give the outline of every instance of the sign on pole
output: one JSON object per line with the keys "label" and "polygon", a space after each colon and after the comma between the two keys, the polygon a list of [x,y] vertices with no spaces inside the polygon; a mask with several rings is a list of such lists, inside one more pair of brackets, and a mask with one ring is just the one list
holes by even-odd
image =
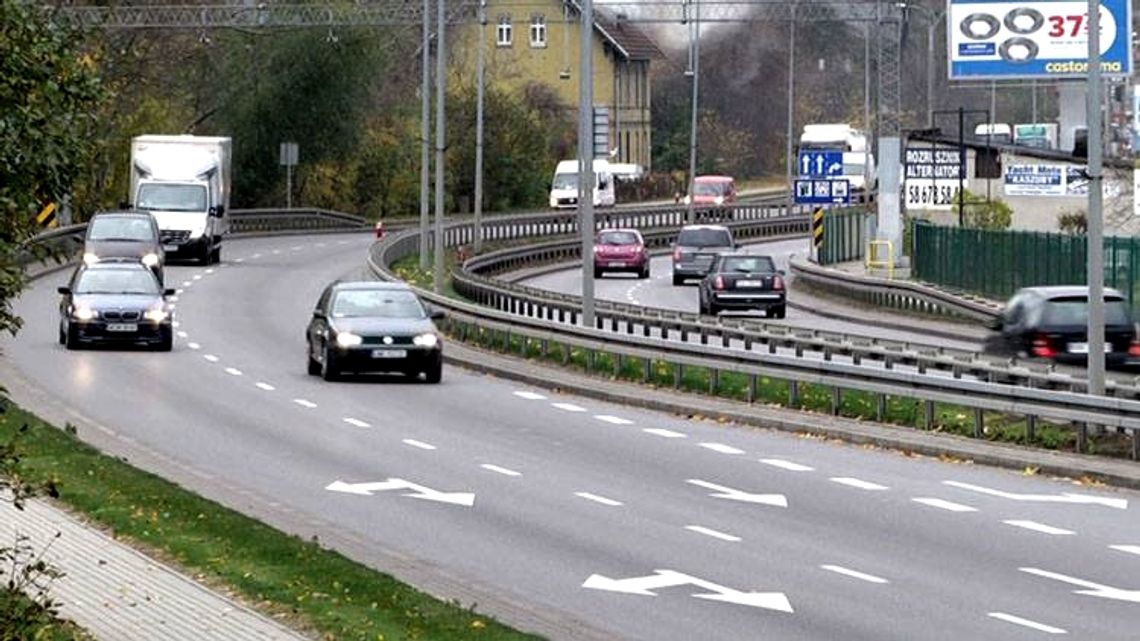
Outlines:
{"label": "sign on pole", "polygon": [[[984,79],[1084,78],[1088,70],[1088,0],[950,0],[947,24],[949,55],[949,76],[951,80]],[[1132,71],[1131,6],[1130,0],[1102,0],[1099,11],[1101,64],[1102,75],[1109,77],[1129,77]]]}
{"label": "sign on pole", "polygon": [[795,204],[836,204],[845,205],[850,203],[850,192],[849,181],[845,179],[796,179],[795,184]]}
{"label": "sign on pole", "polygon": [[904,158],[904,206],[908,209],[951,209],[961,178],[964,174],[962,154],[959,149],[951,147],[923,147],[915,144],[906,148]]}
{"label": "sign on pole", "polygon": [[287,210],[291,208],[292,184],[292,169],[298,162],[299,152],[297,143],[293,142],[283,142],[280,144],[279,161],[280,165],[286,166],[287,172],[287,182],[286,195],[287,201],[286,206]]}
{"label": "sign on pole", "polygon": [[801,150],[798,155],[797,166],[800,177],[813,178],[826,178],[843,176],[843,152],[838,150]]}

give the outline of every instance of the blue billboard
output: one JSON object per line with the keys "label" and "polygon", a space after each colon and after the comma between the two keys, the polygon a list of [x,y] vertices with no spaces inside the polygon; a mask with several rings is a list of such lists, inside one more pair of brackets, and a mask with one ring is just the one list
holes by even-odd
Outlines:
{"label": "blue billboard", "polygon": [[[1083,0],[1038,0],[1034,1],[950,0],[947,12],[948,69],[950,80],[1025,78],[1029,79],[1084,78],[1088,69],[1088,3]],[[1106,77],[1126,77],[1132,73],[1131,35],[1131,5],[1129,0],[1105,0],[1099,4],[1101,71]]]}

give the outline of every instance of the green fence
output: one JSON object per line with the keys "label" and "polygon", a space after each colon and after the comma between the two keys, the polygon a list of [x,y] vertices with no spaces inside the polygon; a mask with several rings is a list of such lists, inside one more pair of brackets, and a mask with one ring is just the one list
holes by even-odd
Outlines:
{"label": "green fence", "polygon": [[818,263],[824,265],[853,261],[861,261],[864,256],[866,241],[866,220],[869,215],[862,209],[825,210],[823,243],[820,248]]}
{"label": "green fence", "polygon": [[[912,273],[915,278],[976,293],[993,299],[1004,300],[1020,287],[1054,285],[1086,285],[1087,237],[1043,232],[1011,231],[995,231],[939,226],[916,219],[913,229]],[[1140,295],[1140,237],[1105,237],[1104,242],[1104,286],[1120,290],[1135,311]]]}

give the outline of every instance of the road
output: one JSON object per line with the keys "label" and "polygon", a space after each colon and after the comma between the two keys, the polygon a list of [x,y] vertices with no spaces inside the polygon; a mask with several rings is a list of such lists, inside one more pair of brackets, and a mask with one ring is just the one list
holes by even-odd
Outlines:
{"label": "road", "polygon": [[68,352],[55,342],[59,274],[35,282],[15,305],[27,324],[17,337],[0,340],[6,364],[71,412],[84,440],[300,537],[317,536],[324,544],[430,591],[554,639],[796,639],[800,640],[969,639],[1036,639],[1059,633],[1101,641],[1135,639],[1140,612],[1140,493],[1072,483],[626,408],[448,368],[439,387],[380,376],[331,385],[304,373],[303,331],[316,296],[332,278],[359,278],[370,238],[360,235],[227,240],[226,263],[214,267],[170,266],[167,283],[177,288],[178,339],[173,353],[100,350]]}

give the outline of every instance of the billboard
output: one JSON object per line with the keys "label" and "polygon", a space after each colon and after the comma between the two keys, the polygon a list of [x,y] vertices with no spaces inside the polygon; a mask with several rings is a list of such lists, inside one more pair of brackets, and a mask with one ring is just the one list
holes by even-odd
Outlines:
{"label": "billboard", "polygon": [[[949,76],[951,80],[1025,78],[1032,79],[1085,77],[1088,69],[1088,45],[1087,2],[1066,0],[949,0],[947,21],[947,41],[949,49]],[[1131,39],[1131,5],[1129,0],[1104,0],[1100,5],[1100,44],[1103,75],[1110,77],[1128,77],[1132,70]]]}
{"label": "billboard", "polygon": [[944,210],[952,208],[955,196],[961,183],[960,178],[964,177],[962,153],[958,148],[940,147],[921,147],[916,144],[906,147],[904,158],[904,207],[909,210],[916,209]]}

